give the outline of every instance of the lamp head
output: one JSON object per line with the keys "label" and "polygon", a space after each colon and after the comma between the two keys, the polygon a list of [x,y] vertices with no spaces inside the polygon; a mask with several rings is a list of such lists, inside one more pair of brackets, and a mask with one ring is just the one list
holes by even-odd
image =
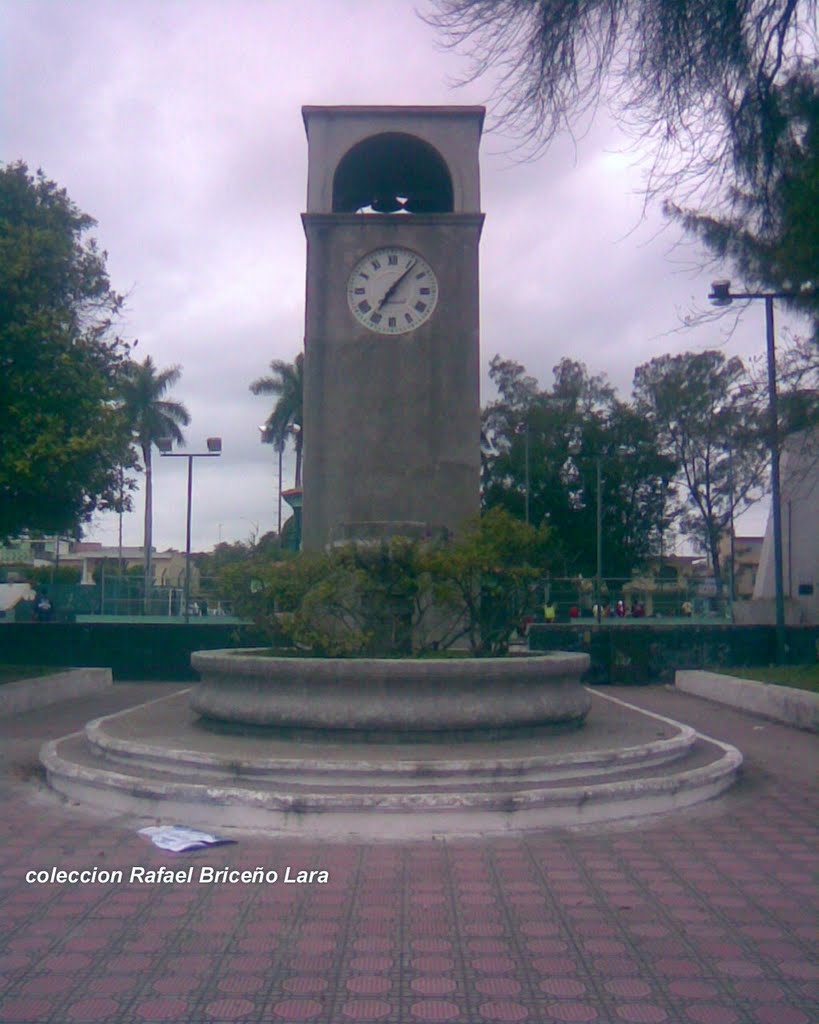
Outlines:
{"label": "lamp head", "polygon": [[156,443],[161,454],[169,454],[172,450],[172,439],[166,437],[164,438],[159,438]]}
{"label": "lamp head", "polygon": [[208,452],[215,454],[221,454],[222,448],[222,439],[219,437],[211,437],[206,440]]}
{"label": "lamp head", "polygon": [[712,282],[712,291],[708,298],[715,307],[726,307],[732,304],[733,299],[730,293],[730,280],[723,279]]}

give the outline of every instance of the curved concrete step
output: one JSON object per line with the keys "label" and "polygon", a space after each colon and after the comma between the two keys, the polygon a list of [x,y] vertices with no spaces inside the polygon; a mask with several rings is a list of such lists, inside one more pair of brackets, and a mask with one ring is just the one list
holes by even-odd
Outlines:
{"label": "curved concrete step", "polygon": [[[51,786],[67,797],[118,811],[158,817],[208,828],[236,827],[327,838],[349,836],[393,838],[480,834],[589,823],[670,811],[714,797],[731,785],[743,761],[740,752],[729,746],[699,735],[683,757],[662,765],[626,765],[602,780],[600,776],[536,779],[524,773],[515,780],[510,770],[502,780],[464,776],[461,764],[455,777],[414,776],[411,784],[385,784],[385,777],[363,778],[364,785],[351,785],[349,777],[336,773],[317,782],[316,777],[245,777],[187,764],[185,780],[177,773],[139,762],[139,751],[130,750],[122,762],[110,762],[106,747],[89,743],[85,732],[46,744],[41,755]],[[678,733],[686,727],[606,697],[615,712],[629,711],[664,723]],[[354,762],[371,770],[371,760]],[[479,761],[474,767],[487,770]]]}
{"label": "curved concrete step", "polygon": [[697,737],[694,730],[684,725],[667,728],[665,738],[641,741],[625,747],[588,748],[590,734],[581,736],[588,749],[570,751],[571,737],[555,750],[554,740],[527,738],[523,740],[450,744],[385,745],[312,743],[222,736],[196,729],[183,695],[161,699],[162,731],[157,735],[156,722],[157,708],[150,704],[89,722],[84,731],[92,751],[127,773],[138,770],[189,775],[193,770],[200,776],[222,781],[250,779],[321,785],[331,778],[334,786],[342,785],[382,788],[395,786],[416,787],[422,782],[452,785],[542,783],[557,780],[583,779],[655,767],[688,755]]}

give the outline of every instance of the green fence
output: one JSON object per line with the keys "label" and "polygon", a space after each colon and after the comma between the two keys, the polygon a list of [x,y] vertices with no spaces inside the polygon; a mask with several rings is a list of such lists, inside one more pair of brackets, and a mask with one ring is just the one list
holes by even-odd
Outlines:
{"label": "green fence", "polygon": [[[184,586],[157,586],[152,588],[146,602],[143,592],[143,582],[139,578],[108,576],[96,583],[87,585],[57,582],[44,584],[43,588],[53,603],[55,621],[70,622],[85,616],[136,618],[146,616],[172,619],[184,616]],[[188,611],[190,616],[231,616],[230,603],[219,600],[209,581],[198,581],[197,589],[192,593]],[[14,621],[24,622],[34,620],[33,602],[19,602],[13,613]]]}
{"label": "green fence", "polygon": [[[655,682],[672,682],[677,669],[697,669],[709,666],[732,668],[775,663],[776,631],[773,626],[736,626],[729,624],[641,624],[636,621],[627,625],[597,624],[591,620],[577,625],[531,625],[528,632],[529,648],[535,651],[582,651],[590,654],[592,660],[587,680],[592,683],[641,684]],[[819,642],[819,627],[804,626],[786,628],[788,662],[794,664],[812,664],[816,662]]]}
{"label": "green fence", "polygon": [[[618,618],[617,607],[619,601],[625,618],[641,617],[648,619],[695,619],[716,622],[731,622],[731,602],[726,585],[719,597],[712,581],[678,578],[657,578],[645,579],[630,577],[626,578],[605,578],[601,580],[600,596],[601,618],[614,620]],[[567,623],[595,619],[594,608],[597,601],[595,578],[574,577],[570,578],[547,578],[537,584],[538,597],[542,592],[543,602],[550,602],[556,610],[556,621]]]}
{"label": "green fence", "polygon": [[19,665],[45,665],[59,667],[110,667],[115,680],[155,680],[184,681],[198,678],[190,667],[190,653],[195,650],[263,646],[264,642],[251,627],[208,623],[185,624],[145,622],[123,623],[57,623],[11,622],[0,625],[0,663]]}

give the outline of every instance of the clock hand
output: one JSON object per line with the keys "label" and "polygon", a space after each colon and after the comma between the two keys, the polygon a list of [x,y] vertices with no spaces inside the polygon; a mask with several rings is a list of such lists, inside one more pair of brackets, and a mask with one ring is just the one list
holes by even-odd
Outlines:
{"label": "clock hand", "polygon": [[376,310],[380,311],[383,306],[392,296],[398,287],[410,271],[413,269],[417,262],[414,258],[407,266],[403,273],[399,276],[387,290],[378,305]]}

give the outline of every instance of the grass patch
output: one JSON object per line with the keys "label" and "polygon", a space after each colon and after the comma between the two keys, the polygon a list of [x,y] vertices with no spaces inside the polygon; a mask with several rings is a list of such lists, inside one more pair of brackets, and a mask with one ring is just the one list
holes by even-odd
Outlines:
{"label": "grass patch", "polygon": [[728,669],[723,666],[711,666],[707,670],[735,677],[754,680],[771,684],[815,692],[819,692],[819,663],[813,665],[736,667]]}
{"label": "grass patch", "polygon": [[14,665],[0,664],[0,685],[11,682],[51,675],[61,672],[66,671],[66,669],[53,666],[42,666]]}

